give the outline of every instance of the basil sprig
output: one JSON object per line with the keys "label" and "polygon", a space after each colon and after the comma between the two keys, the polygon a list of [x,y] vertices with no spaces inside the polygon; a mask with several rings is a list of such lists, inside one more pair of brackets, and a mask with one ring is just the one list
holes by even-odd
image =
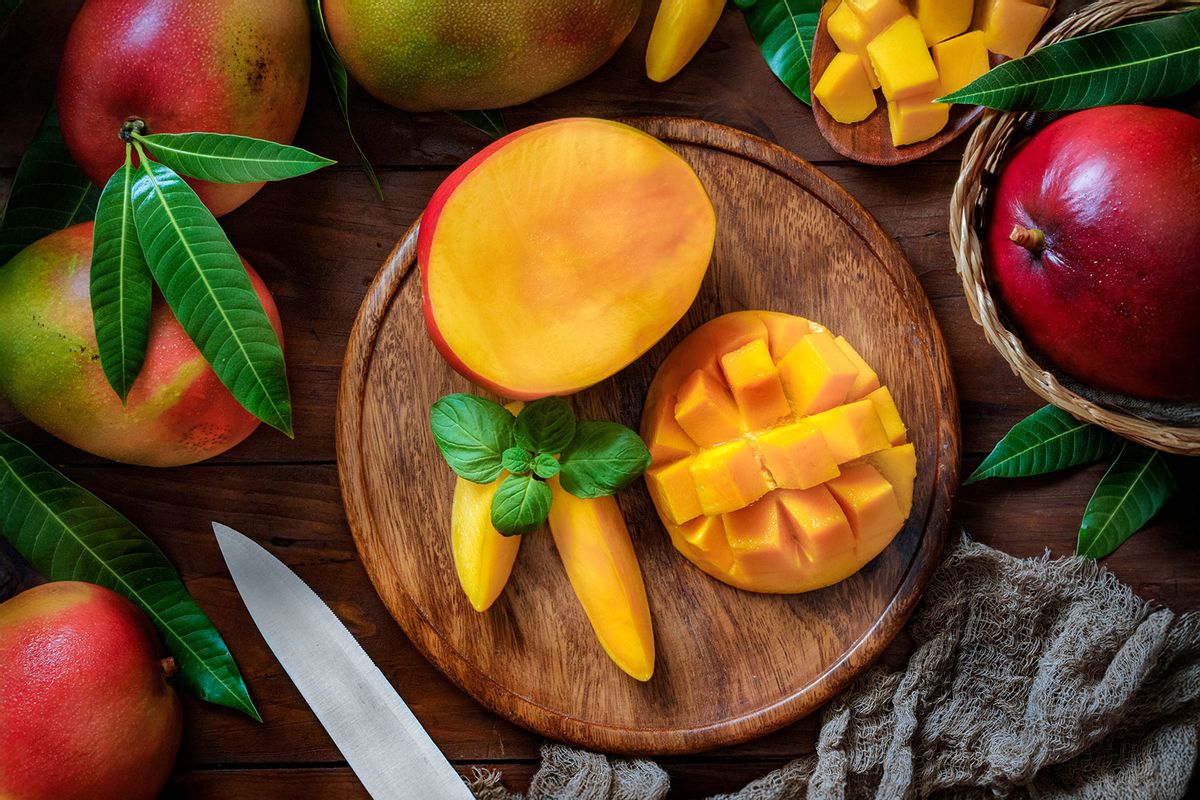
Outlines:
{"label": "basil sprig", "polygon": [[434,440],[450,468],[463,479],[482,484],[492,483],[504,475],[491,502],[491,524],[503,535],[518,535],[536,530],[547,518],[553,496],[545,481],[558,475],[565,490],[578,497],[588,499],[608,495],[626,487],[645,471],[652,457],[639,436],[627,427],[608,421],[577,421],[572,409],[562,398],[548,397],[527,404],[516,417],[498,403],[477,396],[459,393],[442,397],[431,407],[430,421]]}

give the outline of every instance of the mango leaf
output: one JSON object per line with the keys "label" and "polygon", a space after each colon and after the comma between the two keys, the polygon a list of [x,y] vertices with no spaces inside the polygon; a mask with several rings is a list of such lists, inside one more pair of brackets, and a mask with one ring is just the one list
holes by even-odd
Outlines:
{"label": "mango leaf", "polygon": [[464,123],[481,131],[493,139],[497,139],[509,133],[501,112],[497,110],[479,110],[477,111],[451,111],[447,113]]}
{"label": "mango leaf", "polygon": [[742,9],[750,32],[773,73],[804,103],[811,105],[810,88],[811,52],[820,17],[821,0],[735,0],[737,6]]}
{"label": "mango leaf", "polygon": [[31,565],[51,581],[74,580],[101,585],[128,597],[149,616],[178,665],[183,683],[203,700],[233,708],[261,721],[238,669],[222,637],[186,589],[174,567],[157,546],[121,514],[47,464],[23,444],[0,431],[0,532]]}
{"label": "mango leaf", "polygon": [[351,123],[348,104],[349,84],[348,74],[333,45],[324,19],[321,0],[308,0],[311,21],[330,83],[333,89],[338,108],[352,143],[358,155],[361,166],[381,201],[385,198],[375,170],[355,136]]}
{"label": "mango leaf", "polygon": [[1007,433],[963,485],[994,477],[1010,478],[1044,474],[1099,460],[1109,454],[1120,439],[1104,429],[1078,420],[1055,406],[1049,405],[1035,412],[1017,424]]}
{"label": "mango leaf", "polygon": [[965,87],[940,99],[945,102],[975,104],[997,109],[1047,111],[1070,110],[1136,102],[1178,94],[1200,83],[1200,9],[1103,30],[1046,46],[1026,56],[1000,64]]}
{"label": "mango leaf", "polygon": [[154,159],[181,174],[208,181],[233,184],[283,180],[299,176],[336,163],[301,148],[250,137],[217,133],[194,132],[177,134],[133,134],[136,139],[149,149]]}
{"label": "mango leaf", "polygon": [[1126,441],[1114,462],[1099,483],[1085,510],[1078,537],[1076,554],[1096,559],[1109,555],[1151,519],[1179,487],[1163,452]]}
{"label": "mango leaf", "polygon": [[73,161],[62,137],[56,109],[52,107],[43,120],[32,141],[23,154],[13,181],[6,207],[0,218],[0,266],[5,263],[31,243],[62,228],[93,218],[100,190]]}
{"label": "mango leaf", "polygon": [[281,344],[240,260],[215,218],[181,177],[166,166],[147,159],[139,148],[139,174],[133,185],[132,199],[138,236],[155,281],[185,332],[195,343],[223,384],[250,413],[291,437],[292,433],[291,404]]}
{"label": "mango leaf", "polygon": [[138,237],[132,206],[132,189],[135,172],[131,159],[131,146],[126,144],[126,162],[109,180],[100,196],[94,229],[90,278],[90,297],[101,365],[108,382],[124,403],[143,365],[147,349],[152,298],[152,278]]}

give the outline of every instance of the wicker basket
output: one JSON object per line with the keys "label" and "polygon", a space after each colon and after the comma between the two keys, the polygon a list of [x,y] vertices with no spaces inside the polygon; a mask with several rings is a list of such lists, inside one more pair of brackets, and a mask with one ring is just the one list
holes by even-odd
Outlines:
{"label": "wicker basket", "polygon": [[[1037,123],[1032,114],[987,110],[966,145],[960,174],[951,199],[949,237],[973,319],[983,328],[986,337],[1008,363],[1011,368],[1036,394],[1080,419],[1097,424],[1131,440],[1174,453],[1200,456],[1200,406],[1156,403],[1106,393],[1081,384],[1059,372],[1043,368],[1034,361],[1016,335],[1005,327],[1000,310],[989,292],[980,237],[987,193],[1010,145],[1028,133]],[[1101,0],[1072,15],[1040,39],[1034,49],[1070,37],[1107,28],[1140,16],[1176,13],[1200,7],[1200,0]]]}

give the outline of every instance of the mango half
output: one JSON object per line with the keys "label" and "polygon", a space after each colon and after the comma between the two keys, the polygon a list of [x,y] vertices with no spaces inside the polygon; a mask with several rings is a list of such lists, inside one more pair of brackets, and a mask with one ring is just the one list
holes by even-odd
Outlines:
{"label": "mango half", "polygon": [[755,592],[796,593],[824,587],[847,578],[880,553],[901,529],[910,512],[916,469],[915,451],[889,389],[847,340],[802,317],[767,311],[741,311],[719,317],[694,330],[665,359],[649,389],[640,429],[654,459],[645,479],[652,499],[676,549],[707,573],[734,586]]}

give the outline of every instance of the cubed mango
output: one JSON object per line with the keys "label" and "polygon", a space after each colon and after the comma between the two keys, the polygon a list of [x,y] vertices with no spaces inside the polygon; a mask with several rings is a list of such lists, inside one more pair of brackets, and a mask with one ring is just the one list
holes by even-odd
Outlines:
{"label": "cubed mango", "polygon": [[948,124],[950,104],[931,102],[942,93],[939,88],[927,93],[899,100],[889,101],[887,106],[891,136],[894,147],[910,144],[928,139],[940,132]]}
{"label": "cubed mango", "polygon": [[889,101],[926,94],[938,89],[938,74],[926,45],[920,25],[914,17],[907,15],[898,20],[867,44],[868,55],[885,96]]}
{"label": "cubed mango", "polygon": [[856,545],[854,534],[843,511],[826,486],[820,485],[804,490],[785,490],[775,493],[785,517],[800,548],[811,562],[818,565],[823,561],[854,550]]}
{"label": "cubed mango", "polygon": [[806,336],[819,330],[823,330],[822,326],[798,316],[774,312],[762,312],[761,320],[768,333],[768,343],[773,361],[777,363],[789,352]]}
{"label": "cubed mango", "polygon": [[847,401],[854,401],[866,396],[870,392],[879,387],[880,383],[877,374],[874,370],[850,344],[844,337],[838,336],[834,339],[838,347],[857,369],[857,374],[847,394]]}
{"label": "cubed mango", "polygon": [[974,0],[912,0],[912,12],[916,17],[920,25],[927,45],[931,45],[959,35],[970,27],[974,11]]}
{"label": "cubed mango", "polygon": [[941,85],[940,89],[944,96],[963,88],[988,71],[990,67],[989,58],[983,31],[972,31],[936,44],[932,47],[932,56],[939,74]]}
{"label": "cubed mango", "polygon": [[864,24],[872,37],[883,31],[894,22],[908,13],[900,0],[845,0],[844,5],[850,8]]}
{"label": "cubed mango", "polygon": [[833,119],[844,124],[848,124],[864,120],[874,112],[878,104],[861,59],[856,55],[846,52],[838,52],[830,61],[813,90],[813,94]]}
{"label": "cubed mango", "polygon": [[721,366],[743,420],[751,430],[766,428],[790,413],[790,408],[778,373],[765,340],[760,337],[737,349],[723,355],[720,359]]}
{"label": "cubed mango", "polygon": [[788,489],[804,489],[824,482],[839,474],[839,469],[820,431],[808,421],[801,420],[774,429],[759,435],[757,439],[758,451],[764,465],[777,487]]}
{"label": "cubed mango", "polygon": [[826,330],[807,335],[779,362],[778,367],[785,391],[795,412],[800,415],[807,415],[826,410],[844,402],[857,374],[857,369],[837,345],[832,335]]}
{"label": "cubed mango", "polygon": [[676,403],[673,399],[668,402],[655,405],[652,414],[648,415],[643,424],[642,437],[648,444],[654,465],[660,465],[683,458],[697,451],[697,446],[679,425],[674,415]]}
{"label": "cubed mango", "polygon": [[821,432],[835,461],[840,465],[889,446],[887,436],[871,399],[862,400],[839,406],[809,417],[808,421]]}
{"label": "cubed mango", "polygon": [[905,519],[891,485],[872,465],[863,463],[849,466],[843,469],[841,475],[825,484],[841,508],[858,542],[869,543],[882,538],[894,536],[901,528]]}
{"label": "cubed mango", "polygon": [[744,507],[757,500],[771,489],[749,443],[739,439],[704,451],[693,458],[690,468],[702,512],[709,516],[726,513]]}
{"label": "cubed mango", "polygon": [[656,500],[659,512],[676,524],[681,524],[698,516],[702,513],[696,487],[691,474],[692,456],[646,471],[646,479]]}
{"label": "cubed mango", "polygon": [[892,486],[902,513],[906,519],[911,511],[916,469],[916,460],[914,444],[908,443],[870,454],[865,457],[866,462],[875,467]]}
{"label": "cubed mango", "polygon": [[1014,58],[1023,56],[1049,15],[1049,8],[1026,0],[990,0],[985,13],[983,30],[986,48],[991,52]]}
{"label": "cubed mango", "polygon": [[720,380],[705,370],[697,369],[680,385],[674,410],[675,419],[689,438],[702,447],[707,447],[737,438],[742,434],[741,420],[732,397]]}
{"label": "cubed mango", "polygon": [[680,534],[684,541],[698,552],[704,560],[717,569],[724,571],[733,567],[733,556],[726,538],[726,531],[723,516],[702,516],[680,527]]}
{"label": "cubed mango", "polygon": [[904,443],[906,436],[906,428],[904,424],[888,387],[884,386],[872,392],[866,396],[873,404],[876,412],[891,445],[898,445]]}
{"label": "cubed mango", "polygon": [[839,50],[859,57],[872,89],[879,88],[879,82],[870,63],[865,44],[881,31],[870,29],[847,4],[841,3],[829,16],[827,22],[827,31]]}
{"label": "cubed mango", "polygon": [[796,541],[782,520],[778,504],[773,496],[767,496],[747,507],[724,515],[723,519],[727,542],[735,563],[745,575],[752,576],[790,571],[795,568],[797,558]]}

